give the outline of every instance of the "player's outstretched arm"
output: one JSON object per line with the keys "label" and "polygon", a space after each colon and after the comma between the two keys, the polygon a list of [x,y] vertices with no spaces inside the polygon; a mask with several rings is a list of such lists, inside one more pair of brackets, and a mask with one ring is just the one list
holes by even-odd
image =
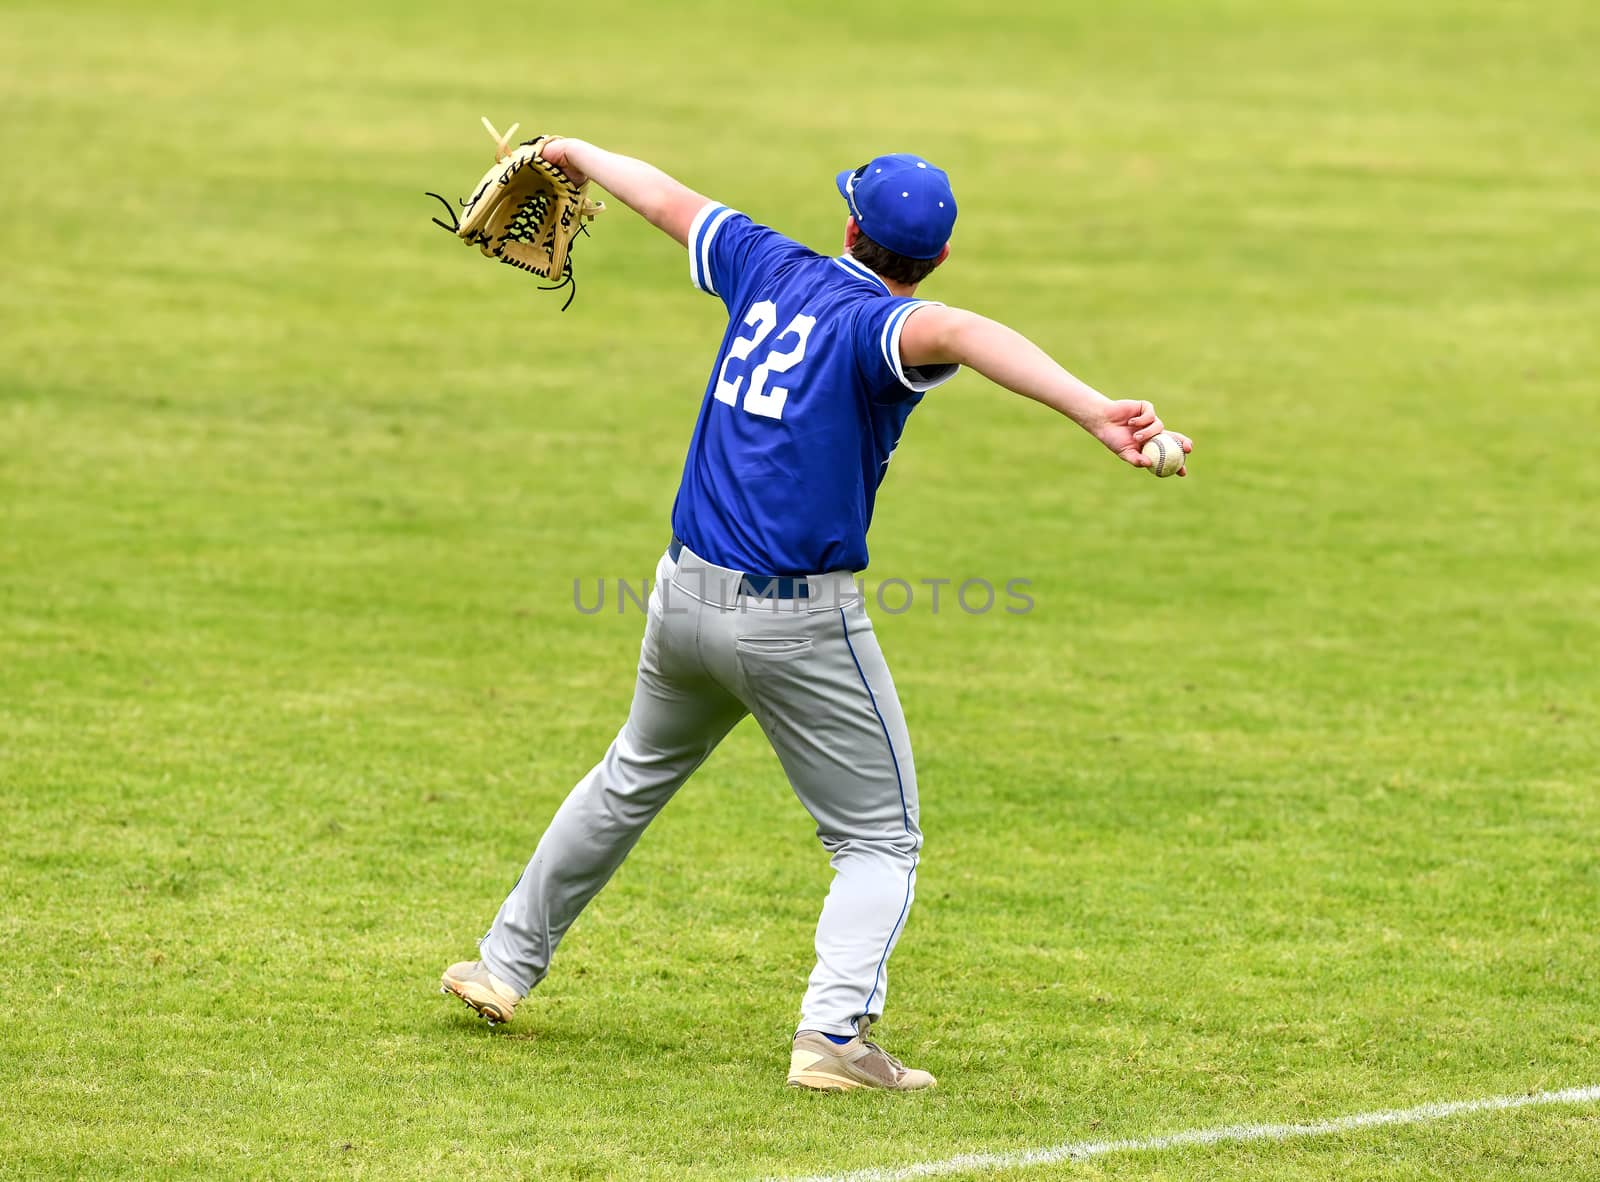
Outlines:
{"label": "player's outstretched arm", "polygon": [[684,246],[696,214],[709,202],[707,198],[691,190],[659,169],[643,161],[605,150],[585,141],[558,136],[541,147],[541,156],[563,169],[578,185],[590,179]]}
{"label": "player's outstretched arm", "polygon": [[[1143,444],[1165,429],[1149,401],[1108,399],[1067,371],[1027,338],[1003,324],[962,309],[927,304],[907,317],[900,339],[901,362],[908,367],[957,363],[975,370],[997,384],[1051,407],[1080,425],[1124,461],[1136,467],[1149,467],[1153,462],[1141,454]],[[1193,449],[1191,440],[1173,431],[1187,452]]]}

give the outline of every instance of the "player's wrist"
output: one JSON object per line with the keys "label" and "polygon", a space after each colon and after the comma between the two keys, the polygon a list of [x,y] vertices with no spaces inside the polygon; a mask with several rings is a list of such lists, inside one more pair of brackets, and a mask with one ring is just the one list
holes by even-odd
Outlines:
{"label": "player's wrist", "polygon": [[561,136],[554,138],[565,158],[579,168],[589,172],[589,166],[597,150],[592,143],[578,138]]}
{"label": "player's wrist", "polygon": [[1074,382],[1067,387],[1056,405],[1056,409],[1084,430],[1099,438],[1112,422],[1112,401],[1081,383]]}

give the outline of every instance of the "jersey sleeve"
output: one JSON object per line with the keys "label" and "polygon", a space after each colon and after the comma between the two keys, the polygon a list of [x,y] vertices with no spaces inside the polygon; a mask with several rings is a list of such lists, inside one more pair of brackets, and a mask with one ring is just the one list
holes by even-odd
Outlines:
{"label": "jersey sleeve", "polygon": [[953,378],[960,368],[955,364],[948,364],[914,367],[904,365],[900,352],[900,339],[905,323],[918,308],[943,305],[933,301],[904,298],[885,298],[867,303],[857,320],[855,338],[857,361],[863,372],[881,388],[877,398],[881,401],[893,401],[930,390]]}
{"label": "jersey sleeve", "polygon": [[700,290],[719,297],[732,308],[737,301],[737,293],[750,279],[763,273],[777,255],[795,245],[781,234],[728,207],[712,202],[701,209],[692,222],[688,237],[689,266],[691,283]]}

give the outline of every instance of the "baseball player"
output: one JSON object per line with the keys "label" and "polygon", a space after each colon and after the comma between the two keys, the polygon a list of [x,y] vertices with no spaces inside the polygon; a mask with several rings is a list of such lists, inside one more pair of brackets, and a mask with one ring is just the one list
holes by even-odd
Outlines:
{"label": "baseball player", "polygon": [[1148,467],[1140,446],[1165,428],[1148,401],[1108,399],[1071,375],[1022,335],[988,318],[914,297],[919,283],[946,259],[958,208],[946,173],[914,154],[883,155],[836,178],[848,210],[842,254],[823,256],[686,187],[649,164],[568,137],[545,143],[543,154],[580,184],[590,178],[687,249],[690,281],[725,304],[730,317],[707,382],[671,517],[671,540],[657,567],[629,717],[606,753],[563,802],[480,945],[480,959],[449,966],[441,984],[492,1023],[509,1021],[517,1004],[546,974],[561,936],[624,860],[651,820],[740,720],[753,714],[810,816],[835,873],[815,931],[815,961],[792,1046],[789,1085],[822,1090],[916,1090],[936,1082],[928,1072],[907,1067],[867,1038],[886,1005],[888,962],[910,912],[922,839],[913,751],[894,685],[854,578],[868,563],[866,538],[879,485],[911,411],[963,365],[1072,419],[1128,465]]}

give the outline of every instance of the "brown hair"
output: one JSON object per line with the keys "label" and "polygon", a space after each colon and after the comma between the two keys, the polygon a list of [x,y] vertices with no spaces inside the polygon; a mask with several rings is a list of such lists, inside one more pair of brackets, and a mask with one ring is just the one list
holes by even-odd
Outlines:
{"label": "brown hair", "polygon": [[850,254],[859,262],[881,276],[899,283],[915,286],[928,276],[941,261],[938,257],[930,259],[914,259],[889,250],[870,238],[863,231],[850,248]]}

